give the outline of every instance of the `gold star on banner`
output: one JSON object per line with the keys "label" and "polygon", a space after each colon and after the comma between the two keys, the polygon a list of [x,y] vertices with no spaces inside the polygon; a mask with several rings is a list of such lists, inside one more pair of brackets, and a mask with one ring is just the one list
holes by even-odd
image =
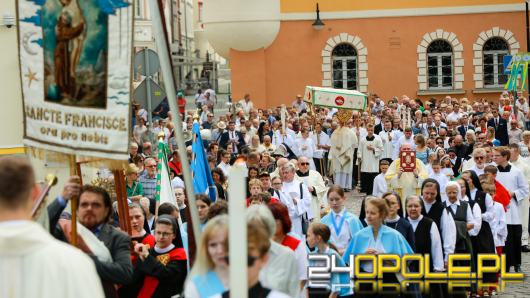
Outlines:
{"label": "gold star on banner", "polygon": [[32,87],[31,86],[32,81],[38,81],[37,76],[36,78],[36,73],[32,72],[30,68],[28,68],[28,73],[25,74],[25,77],[27,77],[29,81],[28,83],[28,87]]}

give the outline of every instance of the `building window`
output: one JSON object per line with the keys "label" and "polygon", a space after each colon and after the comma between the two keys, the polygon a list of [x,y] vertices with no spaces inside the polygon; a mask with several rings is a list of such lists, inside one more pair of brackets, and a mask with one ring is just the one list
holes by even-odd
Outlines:
{"label": "building window", "polygon": [[333,87],[340,89],[346,89],[353,90],[357,89],[357,52],[355,48],[349,44],[343,43],[338,45],[334,48],[332,52],[333,78]]}
{"label": "building window", "polygon": [[446,40],[435,40],[429,45],[427,49],[428,71],[428,85],[429,89],[451,89],[453,86],[453,53],[451,45]]}
{"label": "building window", "polygon": [[493,37],[486,41],[483,48],[484,87],[497,88],[502,87],[507,81],[507,77],[504,73],[503,57],[509,54],[509,47],[507,42],[503,38],[497,37]]}

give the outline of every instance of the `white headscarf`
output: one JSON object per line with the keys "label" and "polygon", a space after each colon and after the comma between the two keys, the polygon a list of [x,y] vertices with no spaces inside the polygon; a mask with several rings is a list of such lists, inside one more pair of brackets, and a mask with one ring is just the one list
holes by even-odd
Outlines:
{"label": "white headscarf", "polygon": [[456,181],[451,181],[447,183],[445,187],[445,193],[442,194],[442,202],[448,201],[448,198],[446,193],[448,187],[456,186],[457,188],[457,197],[458,201],[462,201],[461,189],[460,184]]}

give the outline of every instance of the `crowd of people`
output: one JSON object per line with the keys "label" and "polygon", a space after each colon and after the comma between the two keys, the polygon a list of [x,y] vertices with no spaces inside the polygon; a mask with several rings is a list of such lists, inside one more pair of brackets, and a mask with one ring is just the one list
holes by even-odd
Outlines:
{"label": "crowd of people", "polygon": [[[99,187],[79,184],[78,178],[72,177],[64,186],[63,193],[47,207],[50,224],[49,233],[57,239],[69,241],[71,226],[68,215],[64,210],[71,198],[79,196],[78,219],[79,247],[93,262],[85,269],[100,276],[91,286],[101,288],[90,297],[167,297],[182,294],[186,297],[229,297],[228,220],[228,176],[236,159],[247,167],[247,199],[248,277],[249,297],[342,297],[361,296],[350,287],[312,288],[308,281],[308,267],[323,265],[307,259],[311,253],[335,255],[339,266],[350,264],[354,254],[430,254],[431,271],[446,271],[449,254],[464,253],[473,256],[470,264],[475,267],[477,255],[483,253],[506,253],[507,271],[521,272],[521,253],[530,251],[528,244],[530,157],[530,115],[528,103],[524,97],[503,93],[497,101],[446,98],[423,101],[405,96],[384,100],[375,95],[369,97],[367,111],[353,111],[351,118],[345,121],[337,116],[338,110],[310,106],[298,95],[290,106],[265,109],[255,108],[248,94],[231,111],[217,116],[207,96],[198,96],[198,111],[181,111],[184,130],[190,132],[194,121],[198,120],[215,186],[215,201],[204,194],[197,194],[196,203],[202,232],[198,247],[192,247],[189,205],[182,176],[182,163],[191,160],[191,140],[187,141],[188,157],[182,158],[176,150],[175,131],[170,110],[153,113],[153,125],[148,125],[145,110],[138,108],[131,141],[129,165],[125,171],[126,186],[132,232],[130,236],[118,230],[117,212],[107,191]],[[28,162],[4,157],[0,162],[0,189],[9,191],[0,193],[0,225],[21,225],[12,221],[29,218],[26,213],[34,195],[35,178]],[[171,181],[178,204],[156,204],[158,151],[157,142],[165,142],[172,152],[168,156]],[[354,188],[367,195],[357,216],[346,206]],[[348,283],[348,275],[332,273],[331,286]],[[467,288],[475,296],[492,294],[496,288]],[[434,287],[428,296],[441,297],[447,295],[447,289]],[[0,239],[12,240],[14,236],[0,229]],[[369,273],[374,269],[369,263],[361,263],[362,270]],[[497,275],[489,274],[483,280],[497,282]],[[385,281],[398,282],[397,276],[384,276]],[[13,210],[19,210],[19,217],[7,216]],[[86,256],[77,253],[80,262],[87,262]],[[165,137],[159,140],[158,132],[164,132]],[[0,258],[5,255],[0,244]]]}

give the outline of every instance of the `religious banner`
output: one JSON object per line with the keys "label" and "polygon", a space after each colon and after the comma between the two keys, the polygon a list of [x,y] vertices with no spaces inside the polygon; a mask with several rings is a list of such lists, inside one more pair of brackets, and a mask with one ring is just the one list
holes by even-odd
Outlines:
{"label": "religious banner", "polygon": [[29,146],[63,153],[114,159],[128,158],[130,122],[130,101],[133,24],[134,13],[130,1],[124,0],[18,0],[18,13],[19,55],[24,111],[24,143]]}
{"label": "religious banner", "polygon": [[[510,71],[507,82],[505,85],[505,90],[514,91],[521,91],[525,90],[527,82],[528,73],[528,69],[530,62],[530,53],[519,53],[513,56],[511,63],[508,67]],[[520,75],[520,86],[518,89],[518,81]]]}
{"label": "religious banner", "polygon": [[367,103],[367,95],[358,91],[353,90],[339,89],[306,86],[304,97],[304,101],[305,101],[317,106],[323,106],[332,108],[356,110],[365,110]]}

